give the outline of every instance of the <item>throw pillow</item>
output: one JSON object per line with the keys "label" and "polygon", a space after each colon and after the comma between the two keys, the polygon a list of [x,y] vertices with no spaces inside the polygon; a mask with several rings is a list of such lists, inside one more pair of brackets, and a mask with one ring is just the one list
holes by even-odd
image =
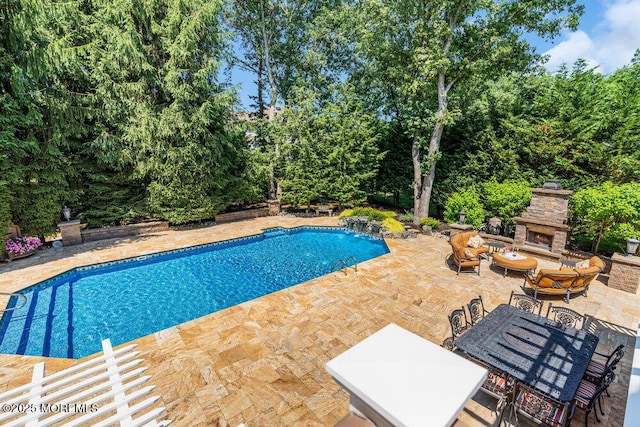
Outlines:
{"label": "throw pillow", "polygon": [[475,257],[475,254],[467,248],[464,248],[463,251],[466,257],[472,258]]}
{"label": "throw pillow", "polygon": [[585,260],[578,262],[575,267],[577,269],[585,269],[590,267],[589,262],[589,260]]}
{"label": "throw pillow", "polygon": [[479,235],[477,235],[470,238],[469,239],[467,245],[473,248],[478,248],[486,243],[485,242]]}

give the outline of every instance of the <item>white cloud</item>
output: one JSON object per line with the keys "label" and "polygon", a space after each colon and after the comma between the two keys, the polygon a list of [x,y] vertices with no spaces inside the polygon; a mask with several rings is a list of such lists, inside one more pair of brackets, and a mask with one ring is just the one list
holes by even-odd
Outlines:
{"label": "white cloud", "polygon": [[587,33],[579,30],[578,31],[566,34],[567,40],[563,41],[557,45],[545,52],[544,55],[548,55],[549,59],[545,66],[549,71],[554,72],[564,63],[570,68],[577,59],[585,59],[590,67],[599,65],[599,61],[593,56],[595,48],[594,43]]}
{"label": "white cloud", "polygon": [[590,66],[599,65],[600,72],[609,73],[630,63],[636,49],[640,48],[640,25],[638,21],[640,14],[640,0],[616,0],[604,4],[604,11],[602,15],[596,18],[601,21],[591,29],[584,29],[565,34],[566,39],[544,53],[551,58],[545,66],[549,71],[556,71],[561,64],[565,63],[570,67],[579,58],[585,59]]}

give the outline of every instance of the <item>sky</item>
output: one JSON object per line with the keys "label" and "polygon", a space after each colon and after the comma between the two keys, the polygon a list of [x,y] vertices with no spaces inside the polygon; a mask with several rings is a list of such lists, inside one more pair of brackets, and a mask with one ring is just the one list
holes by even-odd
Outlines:
{"label": "sky", "polygon": [[[579,0],[585,7],[585,11],[580,20],[578,30],[574,32],[566,31],[551,42],[546,42],[531,37],[530,41],[536,48],[538,53],[549,55],[549,61],[544,65],[549,72],[556,72],[564,62],[570,70],[576,60],[581,58],[586,60],[587,64],[603,74],[608,74],[613,72],[617,69],[630,64],[636,49],[640,48],[640,0]],[[255,91],[254,76],[235,68],[232,72],[232,83],[237,87],[240,98],[241,104],[247,111],[252,103],[249,98]]]}
{"label": "sky", "polygon": [[581,58],[586,60],[589,66],[596,67],[599,72],[606,74],[612,73],[617,69],[630,64],[636,49],[640,48],[640,0],[581,0],[585,7],[585,13],[581,18],[578,30],[574,32],[566,31],[551,43],[535,42],[539,53],[547,54],[551,57],[545,66],[548,71],[555,72],[562,63],[566,63],[570,69],[574,62]]}

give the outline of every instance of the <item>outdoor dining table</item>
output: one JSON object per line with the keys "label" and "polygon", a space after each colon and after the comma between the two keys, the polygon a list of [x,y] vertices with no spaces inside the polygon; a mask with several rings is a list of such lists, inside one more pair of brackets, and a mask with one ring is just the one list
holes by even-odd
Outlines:
{"label": "outdoor dining table", "polygon": [[586,331],[569,327],[535,314],[530,313],[513,306],[503,304],[497,307],[455,341],[455,345],[464,352],[506,373],[548,395],[560,401],[567,402],[572,400],[598,343],[598,337]]}
{"label": "outdoor dining table", "polygon": [[328,362],[325,368],[331,375],[350,395],[350,405],[379,427],[388,426],[444,427],[453,424],[466,403],[477,391],[488,376],[488,370],[394,324],[389,324]]}

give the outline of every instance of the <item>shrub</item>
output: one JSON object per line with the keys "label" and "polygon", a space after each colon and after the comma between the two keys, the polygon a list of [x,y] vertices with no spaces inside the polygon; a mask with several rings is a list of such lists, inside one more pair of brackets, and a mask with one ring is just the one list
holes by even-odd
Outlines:
{"label": "shrub", "polygon": [[392,218],[387,218],[383,220],[382,225],[387,231],[391,232],[400,233],[405,231],[405,229],[403,225],[398,221]]}
{"label": "shrub", "polygon": [[414,218],[414,217],[413,213],[409,212],[405,212],[404,214],[400,215],[399,220],[403,222],[413,222]]}
{"label": "shrub", "polygon": [[342,212],[339,217],[340,218],[356,216],[364,216],[369,217],[370,220],[383,221],[388,218],[392,218],[396,217],[396,213],[391,211],[382,211],[369,207],[356,207],[358,208],[348,209]]}
{"label": "shrub", "polygon": [[486,213],[482,206],[478,193],[474,185],[454,193],[450,195],[445,203],[444,212],[444,218],[447,223],[457,223],[459,220],[459,212],[463,209],[466,213],[465,223],[470,224],[476,229],[480,228],[486,216]]}
{"label": "shrub", "polygon": [[340,213],[338,217],[339,219],[342,218],[353,216],[353,209],[345,209]]}
{"label": "shrub", "polygon": [[640,184],[634,183],[629,183],[621,185],[614,185],[610,181],[596,187],[587,188],[574,193],[570,202],[571,211],[574,216],[575,226],[573,235],[580,241],[580,237],[592,240],[592,252],[598,252],[601,242],[609,248],[626,247],[625,240],[640,231]]}
{"label": "shrub", "polygon": [[420,219],[420,226],[429,226],[434,230],[438,230],[440,225],[440,221],[438,219],[430,217],[425,217]]}
{"label": "shrub", "polygon": [[499,183],[494,179],[483,184],[483,197],[486,207],[490,214],[501,218],[504,224],[512,225],[514,217],[519,215],[526,209],[530,202],[532,195],[529,183],[523,181],[509,180]]}

